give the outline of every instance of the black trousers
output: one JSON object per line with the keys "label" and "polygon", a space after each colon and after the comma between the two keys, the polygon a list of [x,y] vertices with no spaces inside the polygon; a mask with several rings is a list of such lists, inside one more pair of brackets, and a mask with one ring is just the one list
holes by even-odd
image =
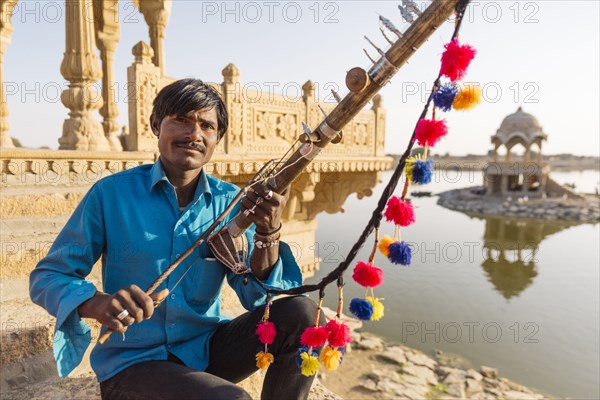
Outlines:
{"label": "black trousers", "polygon": [[[246,313],[218,328],[211,340],[209,365],[205,371],[198,371],[186,366],[178,358],[171,355],[167,361],[148,361],[133,365],[100,384],[102,400],[170,399],[178,400],[193,399],[250,399],[249,394],[235,384],[249,376],[257,370],[255,356],[261,345],[255,332],[256,326],[261,319],[264,311],[264,307]],[[296,353],[300,345],[299,338],[305,328],[313,325],[317,307],[313,301],[306,297],[285,297],[275,301],[271,306],[270,320],[276,325],[277,333],[273,344],[269,346],[269,351],[276,357],[274,363],[268,368],[264,381],[261,398],[289,400],[296,399],[306,399],[314,378],[302,376],[295,362]]]}

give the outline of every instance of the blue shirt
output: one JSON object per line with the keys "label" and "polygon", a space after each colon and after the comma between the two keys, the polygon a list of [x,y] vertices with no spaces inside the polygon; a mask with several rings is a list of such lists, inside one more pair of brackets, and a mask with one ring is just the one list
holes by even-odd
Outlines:
{"label": "blue shirt", "polygon": [[[59,375],[65,377],[78,365],[91,341],[91,329],[80,318],[76,307],[95,295],[96,287],[85,279],[98,259],[102,257],[103,290],[110,294],[133,283],[144,290],[200,236],[228,205],[240,189],[233,185],[201,173],[193,199],[182,212],[179,207],[174,188],[169,181],[161,164],[158,160],[154,165],[143,165],[102,179],[93,186],[82,200],[53,244],[47,256],[41,260],[30,276],[30,294],[33,302],[43,307],[56,318],[53,349]],[[221,288],[225,278],[237,294],[246,310],[251,310],[265,303],[265,293],[252,278],[244,284],[244,276],[235,274],[213,257],[204,243],[175,270],[157,291],[173,286],[190,264],[195,263],[191,270],[155,311],[151,319],[129,326],[124,342],[120,334],[113,334],[106,343],[96,345],[91,354],[91,365],[101,382],[133,364],[149,360],[165,360],[170,352],[192,368],[203,371],[209,363],[209,339],[219,325],[231,320],[221,314]],[[288,246],[282,242],[279,247],[279,258],[269,277],[264,282],[267,287],[285,289],[301,285],[301,272]],[[251,253],[253,229],[246,231]]]}

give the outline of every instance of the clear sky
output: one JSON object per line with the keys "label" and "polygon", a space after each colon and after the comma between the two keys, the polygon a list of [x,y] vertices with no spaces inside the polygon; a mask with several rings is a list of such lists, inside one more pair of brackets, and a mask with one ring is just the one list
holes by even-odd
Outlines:
{"label": "clear sky", "polygon": [[[504,117],[520,107],[537,117],[548,136],[542,152],[549,154],[568,152],[583,155],[599,155],[599,1],[472,1],[461,32],[461,40],[477,48],[478,53],[465,80],[482,83],[486,102],[473,111],[446,114],[451,133],[434,149],[435,153],[482,154],[491,148],[490,140]],[[384,15],[404,31],[408,25],[401,20],[397,6],[401,1],[298,1],[294,2],[264,1],[238,2],[175,0],[166,34],[166,73],[174,78],[194,77],[213,82],[222,82],[221,70],[231,61],[239,67],[242,84],[258,85],[264,90],[295,95],[306,80],[311,79],[317,84],[317,94],[323,99],[333,86],[343,95],[347,92],[344,83],[345,72],[356,65],[369,69],[370,63],[363,53],[363,47],[376,54],[362,37],[367,35],[385,50],[387,44],[378,31],[378,14]],[[64,50],[65,13],[63,1],[21,1],[12,20],[15,29],[4,59],[4,76],[10,113],[10,134],[29,147],[47,146],[57,148],[67,110],[60,101],[60,91],[68,84],[59,72]],[[439,58],[452,30],[452,23],[445,23],[381,92],[387,112],[386,152],[399,154],[403,151],[431,84],[439,69]],[[127,125],[126,69],[132,62],[131,47],[142,39],[149,43],[148,30],[143,18],[130,1],[121,1],[120,6],[121,36],[116,53],[115,72],[121,125]]]}

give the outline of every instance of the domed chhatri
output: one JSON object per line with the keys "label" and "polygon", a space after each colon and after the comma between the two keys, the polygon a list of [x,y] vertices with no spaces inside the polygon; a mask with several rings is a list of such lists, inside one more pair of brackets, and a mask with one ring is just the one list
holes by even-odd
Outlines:
{"label": "domed chhatri", "polygon": [[[496,134],[491,137],[491,141],[494,146],[493,153],[493,161],[489,162],[484,172],[486,191],[487,195],[525,195],[531,197],[540,197],[544,196],[546,184],[548,180],[549,166],[542,161],[542,142],[548,138],[537,119],[533,115],[524,112],[520,106],[516,112],[504,118]],[[524,154],[516,155],[513,150],[519,145],[524,148]],[[505,156],[500,159],[499,150],[506,150]],[[535,159],[533,159],[531,150],[536,147]]]}
{"label": "domed chhatri", "polygon": [[506,117],[502,122],[500,127],[492,138],[492,143],[496,145],[496,150],[500,145],[505,145],[508,149],[518,143],[522,143],[526,148],[535,143],[541,148],[541,141],[548,139],[537,119],[532,115],[523,111],[521,106],[516,112]]}

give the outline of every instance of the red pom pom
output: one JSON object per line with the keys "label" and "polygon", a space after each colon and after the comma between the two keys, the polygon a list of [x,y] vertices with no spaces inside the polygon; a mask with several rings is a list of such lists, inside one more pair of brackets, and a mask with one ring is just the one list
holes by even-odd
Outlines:
{"label": "red pom pom", "polygon": [[446,49],[442,56],[440,73],[446,76],[452,81],[462,80],[470,63],[476,54],[476,50],[469,45],[459,45],[457,37],[449,43],[445,45]]}
{"label": "red pom pom", "polygon": [[386,210],[384,214],[388,222],[393,222],[397,225],[403,226],[407,226],[415,222],[415,218],[413,206],[411,202],[403,200],[396,196],[392,196],[388,201]]}
{"label": "red pom pom", "polygon": [[444,136],[448,133],[448,131],[445,120],[433,120],[421,119],[418,123],[416,129],[416,138],[419,145],[424,146],[427,144],[428,146],[432,147]]}
{"label": "red pom pom", "polygon": [[350,334],[350,329],[347,325],[343,323],[339,323],[335,320],[331,320],[326,324],[326,328],[328,332],[328,341],[331,346],[336,347],[342,347],[348,344],[352,341]]}
{"label": "red pom pom", "polygon": [[359,284],[364,287],[371,287],[373,288],[379,286],[383,281],[383,270],[372,265],[364,262],[359,261],[355,267],[352,276],[355,281]]}
{"label": "red pom pom", "polygon": [[257,324],[256,333],[259,337],[259,341],[264,344],[271,345],[276,335],[276,331],[275,326],[273,322],[261,322]]}
{"label": "red pom pom", "polygon": [[301,336],[300,340],[302,345],[310,347],[320,347],[324,345],[328,337],[328,333],[327,329],[323,326],[319,326],[317,327],[309,327],[305,329]]}

